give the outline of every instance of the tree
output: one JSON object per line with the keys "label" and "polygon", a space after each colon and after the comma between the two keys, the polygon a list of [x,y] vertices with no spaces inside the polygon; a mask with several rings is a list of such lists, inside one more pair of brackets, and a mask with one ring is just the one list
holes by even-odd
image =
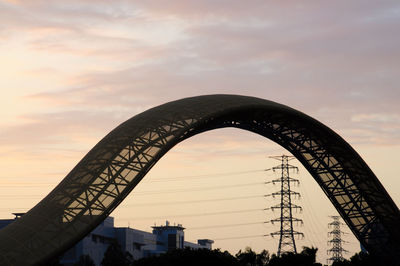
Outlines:
{"label": "tree", "polygon": [[371,255],[368,253],[362,252],[358,252],[360,253],[357,253],[350,258],[350,265],[359,266],[368,266],[381,265],[385,264],[384,262]]}
{"label": "tree", "polygon": [[344,259],[339,261],[334,261],[332,264],[332,266],[348,266],[352,265],[349,260]]}
{"label": "tree", "polygon": [[264,249],[265,250],[263,250],[258,254],[257,255],[257,265],[267,265],[269,264],[270,256],[269,252],[268,251]]}
{"label": "tree", "polygon": [[96,266],[92,258],[88,255],[81,255],[77,263],[74,264],[74,266]]}
{"label": "tree", "polygon": [[155,266],[153,265],[162,266],[188,266],[186,265],[195,266],[239,266],[237,261],[228,251],[222,252],[218,249],[214,250],[202,249],[195,250],[188,248],[184,249],[179,249],[173,250],[161,255],[141,259],[133,263],[134,266]]}
{"label": "tree", "polygon": [[301,253],[299,254],[304,258],[304,262],[307,264],[311,265],[315,265],[316,261],[316,256],[318,249],[319,248],[310,247],[312,248],[307,247],[303,247],[303,249]]}
{"label": "tree", "polygon": [[373,256],[368,253],[362,252],[360,252],[355,254],[348,260],[344,259],[344,260],[335,262],[331,265],[333,266],[370,266],[381,265],[385,265],[387,264],[383,261]]}
{"label": "tree", "polygon": [[245,251],[243,253],[241,250],[236,254],[236,258],[238,261],[240,265],[247,266],[263,266],[268,265],[269,261],[269,252],[265,250],[264,250],[259,254],[255,253],[250,247],[246,247]]}
{"label": "tree", "polygon": [[313,248],[303,247],[303,248],[302,252],[298,254],[294,253],[283,253],[281,257],[277,257],[274,253],[274,256],[273,254],[268,265],[271,266],[290,266],[294,265],[299,266],[314,266],[321,265],[320,263],[316,263],[316,254],[318,250],[317,248]]}
{"label": "tree", "polygon": [[121,246],[116,242],[114,242],[110,244],[105,253],[103,259],[101,263],[102,266],[128,266],[132,264],[133,259],[132,255],[128,252],[124,252],[121,248]]}

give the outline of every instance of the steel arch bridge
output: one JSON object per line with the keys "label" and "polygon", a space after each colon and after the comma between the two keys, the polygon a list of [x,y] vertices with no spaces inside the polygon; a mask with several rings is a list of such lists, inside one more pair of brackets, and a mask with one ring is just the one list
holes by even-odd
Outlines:
{"label": "steel arch bridge", "polygon": [[52,192],[22,217],[0,231],[0,265],[33,265],[42,263],[60,254],[72,246],[102,222],[123,200],[143,178],[159,159],[178,143],[192,136],[210,130],[227,127],[234,127],[254,132],[274,141],[289,151],[299,160],[315,179],[355,235],[369,252],[380,256],[390,264],[398,264],[400,251],[400,211],[377,178],[367,165],[348,143],[329,128],[312,118],[298,111],[286,106],[259,98],[231,95],[208,95],[182,99],[153,108],[133,117],[116,128],[106,136],[91,150]]}

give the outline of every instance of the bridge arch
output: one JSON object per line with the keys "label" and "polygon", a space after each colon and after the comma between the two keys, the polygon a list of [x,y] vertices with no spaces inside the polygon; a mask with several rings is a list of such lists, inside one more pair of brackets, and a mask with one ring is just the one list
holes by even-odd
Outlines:
{"label": "bridge arch", "polygon": [[123,200],[143,178],[156,162],[174,146],[183,140],[200,133],[217,128],[234,127],[254,132],[272,140],[291,152],[304,166],[317,182],[355,235],[368,251],[382,256],[390,262],[398,261],[400,232],[398,228],[400,221],[400,211],[369,167],[347,142],[329,128],[312,118],[294,109],[274,102],[252,97],[232,95],[208,95],[182,99],[155,107],[133,117],[120,125],[103,138],[77,165],[53,191],[21,218],[0,231],[0,265],[22,265],[39,264],[65,251],[77,242],[104,220]]}

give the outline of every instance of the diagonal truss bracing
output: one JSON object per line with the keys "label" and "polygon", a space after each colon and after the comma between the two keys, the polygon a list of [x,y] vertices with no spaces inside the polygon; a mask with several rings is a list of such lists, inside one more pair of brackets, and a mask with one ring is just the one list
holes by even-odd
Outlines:
{"label": "diagonal truss bracing", "polygon": [[400,213],[398,208],[370,169],[355,151],[339,136],[321,123],[302,113],[283,105],[257,98],[231,95],[210,95],[183,99],[156,107],[133,117],[116,128],[98,143],[77,165],[54,190],[24,216],[0,231],[0,265],[25,265],[41,263],[60,254],[76,243],[105,219],[135,187],[158,160],[174,146],[183,140],[199,133],[217,128],[234,127],[252,131],[272,140],[284,147],[302,163],[318,183],[355,235],[370,252],[379,255],[389,263],[394,264],[399,261],[400,246],[397,240],[400,236],[398,225],[400,221]]}

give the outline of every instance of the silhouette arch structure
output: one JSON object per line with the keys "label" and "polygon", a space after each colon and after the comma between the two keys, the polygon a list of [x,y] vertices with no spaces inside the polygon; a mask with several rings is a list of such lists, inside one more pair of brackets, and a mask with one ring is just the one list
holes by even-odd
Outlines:
{"label": "silhouette arch structure", "polygon": [[350,145],[329,128],[312,118],[294,109],[274,102],[252,97],[232,95],[207,95],[173,101],[148,110],[126,121],[109,133],[83,158],[54,190],[22,217],[0,231],[0,265],[21,265],[40,264],[62,253],[75,244],[104,220],[123,200],[143,178],[156,162],[174,146],[187,138],[206,131],[226,127],[235,127],[257,133],[279,144],[290,152],[299,160],[315,179],[355,235],[369,252],[379,255],[390,264],[398,263],[400,214],[398,208],[372,171]]}

